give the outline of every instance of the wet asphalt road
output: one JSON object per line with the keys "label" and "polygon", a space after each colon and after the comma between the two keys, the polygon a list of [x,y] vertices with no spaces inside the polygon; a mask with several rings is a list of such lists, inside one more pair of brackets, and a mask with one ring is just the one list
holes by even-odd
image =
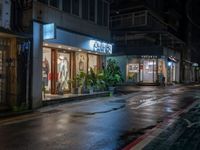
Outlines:
{"label": "wet asphalt road", "polygon": [[0,125],[0,150],[112,150],[121,149],[126,145],[152,128],[169,116],[176,112],[185,108],[198,99],[200,95],[200,86],[178,86],[176,87],[148,87],[149,91],[141,90],[146,87],[140,88],[141,92],[134,93],[126,95],[118,95],[113,97],[99,98],[82,102],[70,103],[60,105],[52,107],[46,107],[39,110],[33,114],[17,117],[13,119],[9,119],[8,121],[1,120]]}

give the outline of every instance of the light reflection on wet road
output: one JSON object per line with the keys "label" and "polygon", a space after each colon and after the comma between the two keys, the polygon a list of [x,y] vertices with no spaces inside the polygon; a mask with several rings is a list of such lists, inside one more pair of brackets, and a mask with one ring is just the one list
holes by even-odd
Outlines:
{"label": "light reflection on wet road", "polygon": [[5,123],[0,122],[0,150],[52,150],[97,150],[103,150],[101,149],[109,150],[120,149],[134,139],[143,134],[149,129],[154,127],[159,122],[163,121],[168,116],[186,107],[197,99],[199,91],[198,87],[179,87],[172,89],[168,88],[159,90],[155,90],[151,92],[144,92],[121,96],[105,98],[96,98],[98,99],[78,103],[64,104],[59,106],[43,108],[37,112],[35,117],[26,118],[12,121],[12,123],[7,122]]}

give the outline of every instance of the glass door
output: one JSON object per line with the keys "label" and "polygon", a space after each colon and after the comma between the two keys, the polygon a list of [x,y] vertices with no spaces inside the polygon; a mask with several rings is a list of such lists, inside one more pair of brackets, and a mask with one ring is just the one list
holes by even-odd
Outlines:
{"label": "glass door", "polygon": [[157,77],[156,76],[157,68],[156,70],[157,66],[156,68],[157,65],[155,64],[157,64],[155,59],[144,59],[143,62],[143,72],[142,70],[143,75],[142,80],[143,78],[143,83],[153,83],[155,82]]}
{"label": "glass door", "polygon": [[58,50],[57,55],[57,76],[56,89],[56,93],[61,94],[65,92],[65,91],[69,91],[70,89],[68,82],[70,78],[70,54],[68,53],[59,52]]}

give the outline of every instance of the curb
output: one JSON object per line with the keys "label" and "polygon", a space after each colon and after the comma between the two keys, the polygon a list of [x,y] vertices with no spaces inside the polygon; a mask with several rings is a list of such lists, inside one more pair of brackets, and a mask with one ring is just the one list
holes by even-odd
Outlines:
{"label": "curb", "polygon": [[79,95],[70,97],[60,98],[48,100],[44,100],[42,103],[43,108],[45,106],[60,104],[62,103],[73,102],[82,101],[82,100],[95,98],[100,97],[105,97],[110,96],[110,92],[108,91],[109,92],[94,93],[96,94],[86,95]]}

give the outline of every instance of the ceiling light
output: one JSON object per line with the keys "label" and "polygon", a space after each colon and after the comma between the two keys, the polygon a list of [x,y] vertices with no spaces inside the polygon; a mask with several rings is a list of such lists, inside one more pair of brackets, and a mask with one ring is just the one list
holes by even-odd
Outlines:
{"label": "ceiling light", "polygon": [[58,48],[62,48],[63,47],[59,45]]}

